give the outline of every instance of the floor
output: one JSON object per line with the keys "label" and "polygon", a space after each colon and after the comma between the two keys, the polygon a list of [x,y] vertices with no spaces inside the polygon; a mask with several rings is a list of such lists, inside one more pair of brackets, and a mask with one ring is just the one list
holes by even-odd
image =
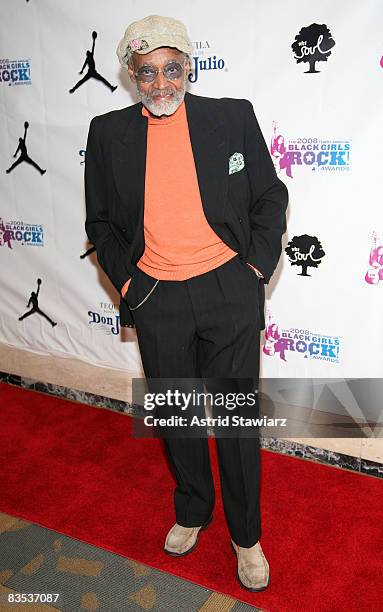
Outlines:
{"label": "floor", "polygon": [[[189,582],[167,573],[156,570],[137,562],[32,523],[0,512],[0,610],[5,611],[31,612],[57,610],[68,612],[93,611],[106,612],[171,612],[238,612],[257,611],[257,608]],[[12,598],[22,593],[58,594],[54,602],[35,605],[28,603],[24,605],[11,603]]]}

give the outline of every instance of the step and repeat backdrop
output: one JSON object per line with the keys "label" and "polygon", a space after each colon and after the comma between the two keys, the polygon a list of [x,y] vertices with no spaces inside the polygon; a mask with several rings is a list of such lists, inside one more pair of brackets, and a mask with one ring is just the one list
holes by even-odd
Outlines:
{"label": "step and repeat backdrop", "polygon": [[262,377],[381,377],[383,372],[383,155],[382,151],[383,7],[381,0],[358,1],[252,0],[181,3],[176,1],[92,0],[2,0],[0,7],[1,166],[0,239],[0,343],[39,353],[71,358],[141,374],[142,368],[135,331],[119,327],[119,296],[99,266],[85,232],[84,167],[87,134],[91,117],[138,102],[133,88],[114,51],[128,24],[151,14],[169,15],[186,23],[193,46],[193,75],[187,87],[191,93],[214,97],[247,98],[252,102],[277,172],[289,191],[288,225],[279,265],[266,289],[266,327],[262,334]]}

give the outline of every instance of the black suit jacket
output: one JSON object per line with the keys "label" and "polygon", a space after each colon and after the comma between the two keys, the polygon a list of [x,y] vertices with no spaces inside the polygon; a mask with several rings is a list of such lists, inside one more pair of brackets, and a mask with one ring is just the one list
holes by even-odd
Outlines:
{"label": "black suit jacket", "polygon": [[[186,92],[184,98],[192,147],[204,212],[208,222],[217,235],[243,258],[262,272],[264,280],[259,281],[254,272],[254,282],[259,282],[261,330],[264,328],[264,283],[268,283],[276,267],[281,254],[281,238],[286,229],[286,210],[288,203],[288,192],[285,185],[278,177],[251,103],[244,99],[223,98],[219,99],[200,96]],[[136,264],[145,250],[143,225],[147,130],[148,120],[141,112],[142,106],[140,102],[131,106],[96,116],[91,120],[88,133],[85,162],[86,234],[96,248],[98,262],[120,294],[120,324],[134,327],[134,321],[127,300],[121,297],[120,291],[125,282],[137,272]],[[245,168],[229,175],[229,156],[238,151],[244,156]],[[132,279],[128,292],[135,283]]]}

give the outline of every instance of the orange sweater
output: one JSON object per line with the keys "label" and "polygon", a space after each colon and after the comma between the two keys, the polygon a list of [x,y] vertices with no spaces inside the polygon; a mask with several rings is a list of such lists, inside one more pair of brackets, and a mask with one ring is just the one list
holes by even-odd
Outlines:
{"label": "orange sweater", "polygon": [[[207,222],[203,209],[189,132],[185,103],[184,101],[172,115],[161,118],[152,116],[146,108],[142,105],[142,114],[148,118],[144,211],[144,227],[145,249],[137,265],[143,271],[154,278],[162,280],[184,280],[211,270],[221,265],[238,254],[224,243]],[[124,297],[130,282],[130,278],[124,285],[121,292]]]}

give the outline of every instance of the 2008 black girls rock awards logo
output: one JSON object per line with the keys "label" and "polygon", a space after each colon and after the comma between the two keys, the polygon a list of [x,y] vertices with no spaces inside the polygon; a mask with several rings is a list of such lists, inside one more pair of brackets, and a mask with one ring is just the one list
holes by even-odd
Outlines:
{"label": "2008 black girls rock awards logo", "polygon": [[300,355],[302,358],[320,360],[336,364],[340,363],[339,352],[340,354],[340,337],[327,335],[311,331],[306,329],[292,328],[280,328],[278,324],[274,321],[270,312],[267,313],[263,345],[262,350],[265,355],[269,357],[279,357],[280,360],[287,362],[289,354],[294,353]]}
{"label": "2008 black girls rock awards logo", "polygon": [[379,283],[383,283],[383,240],[381,236],[379,239],[378,233],[374,231],[372,234],[372,242],[368,259],[367,270],[365,274],[365,281],[370,285],[378,285]]}
{"label": "2008 black girls rock awards logo", "polygon": [[305,137],[301,136],[294,138],[287,138],[277,126],[277,122],[273,120],[273,130],[270,147],[270,152],[277,174],[282,173],[293,179],[293,170],[300,167],[316,172],[348,172],[350,168],[351,139],[338,139],[328,138],[324,139],[314,134]]}
{"label": "2008 black girls rock awards logo", "polygon": [[15,220],[8,221],[0,217],[0,247],[6,247],[10,249],[13,249],[15,245],[28,246],[33,246],[44,247],[44,229],[42,224],[31,223]]}
{"label": "2008 black girls rock awards logo", "polygon": [[32,82],[31,77],[31,59],[0,59],[0,82],[4,85],[8,86],[21,85],[31,85]]}

